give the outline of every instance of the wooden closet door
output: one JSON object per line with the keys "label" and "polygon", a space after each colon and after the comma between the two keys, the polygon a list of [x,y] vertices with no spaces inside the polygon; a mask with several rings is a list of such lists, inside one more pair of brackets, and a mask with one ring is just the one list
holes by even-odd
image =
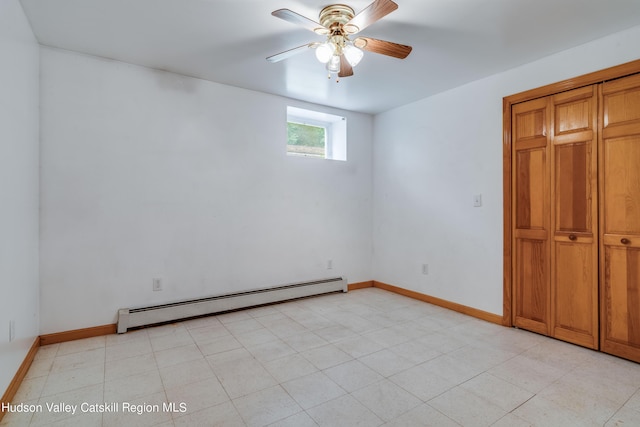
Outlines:
{"label": "wooden closet door", "polygon": [[598,348],[598,265],[597,220],[598,214],[597,191],[597,139],[598,95],[596,86],[589,86],[552,96],[553,110],[551,128],[552,155],[551,182],[552,199],[551,210],[553,237],[551,245],[551,326],[550,336],[590,348]]}
{"label": "wooden closet door", "polygon": [[601,349],[606,352],[640,362],[640,74],[604,83],[602,87],[603,97],[602,140],[600,144],[600,154],[601,240]]}
{"label": "wooden closet door", "polygon": [[512,163],[514,171],[512,175],[513,183],[512,212],[513,236],[512,247],[514,252],[513,279],[514,286],[513,299],[513,322],[515,326],[547,335],[549,334],[550,300],[550,190],[549,132],[548,125],[550,120],[549,97],[514,105],[512,109]]}

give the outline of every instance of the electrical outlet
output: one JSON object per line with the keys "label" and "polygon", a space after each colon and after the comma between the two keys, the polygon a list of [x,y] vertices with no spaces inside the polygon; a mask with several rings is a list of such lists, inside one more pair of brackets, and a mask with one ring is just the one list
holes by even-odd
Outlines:
{"label": "electrical outlet", "polygon": [[9,323],[9,342],[13,341],[15,338],[15,322],[14,320],[10,320]]}
{"label": "electrical outlet", "polygon": [[429,272],[428,265],[429,264],[423,264],[422,267],[422,274],[424,275],[428,275],[428,270]]}
{"label": "electrical outlet", "polygon": [[333,269],[333,262],[331,259],[327,261],[327,269],[329,270]]}
{"label": "electrical outlet", "polygon": [[153,291],[162,291],[162,280],[159,278],[154,278],[153,281]]}

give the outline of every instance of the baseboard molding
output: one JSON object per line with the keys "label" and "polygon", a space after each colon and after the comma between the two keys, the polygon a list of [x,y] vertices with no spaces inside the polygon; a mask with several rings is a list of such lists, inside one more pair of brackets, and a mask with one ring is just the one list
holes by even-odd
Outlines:
{"label": "baseboard molding", "polygon": [[364,282],[360,282],[348,284],[348,291],[350,291],[367,288],[374,287],[374,282],[372,281],[366,281]]}
{"label": "baseboard molding", "polygon": [[[40,337],[36,337],[31,347],[26,356],[2,397],[1,403],[11,403],[30,367],[40,346]],[[1,422],[6,412],[0,409],[0,420]]]}
{"label": "baseboard molding", "polygon": [[467,315],[486,321],[500,325],[503,325],[503,317],[499,315],[483,311],[478,309],[424,294],[398,287],[381,282],[373,281],[373,286],[385,290],[409,297],[461,313]]}
{"label": "baseboard molding", "polygon": [[67,331],[56,333],[41,335],[40,338],[40,344],[42,346],[70,341],[81,339],[101,336],[115,334],[117,331],[117,324],[109,324],[105,325],[92,327]]}

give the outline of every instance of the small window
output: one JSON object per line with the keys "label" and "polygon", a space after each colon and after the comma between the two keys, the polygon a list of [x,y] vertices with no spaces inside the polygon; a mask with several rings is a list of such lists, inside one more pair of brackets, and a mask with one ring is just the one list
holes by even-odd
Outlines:
{"label": "small window", "polygon": [[287,155],[302,156],[346,161],[346,118],[325,113],[293,107],[287,107]]}
{"label": "small window", "polygon": [[288,130],[287,153],[294,155],[301,155],[325,158],[326,154],[326,127],[288,121]]}

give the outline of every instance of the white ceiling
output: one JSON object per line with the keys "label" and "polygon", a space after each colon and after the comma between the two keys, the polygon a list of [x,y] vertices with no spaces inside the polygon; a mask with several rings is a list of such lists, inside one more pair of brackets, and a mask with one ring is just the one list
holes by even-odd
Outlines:
{"label": "white ceiling", "polygon": [[[323,66],[316,60],[312,50],[275,64],[265,61],[267,56],[313,41],[321,41],[323,37],[271,15],[272,10],[288,8],[317,21],[318,12],[331,2],[324,0],[20,0],[40,44],[91,54],[231,85],[360,112],[377,113],[537,59],[640,24],[640,0],[396,0],[398,9],[364,30],[360,35],[412,45],[414,50],[407,59],[402,60],[366,52],[363,61],[354,69],[355,75],[336,82],[328,79]],[[358,13],[373,0],[340,0],[348,3]]]}

